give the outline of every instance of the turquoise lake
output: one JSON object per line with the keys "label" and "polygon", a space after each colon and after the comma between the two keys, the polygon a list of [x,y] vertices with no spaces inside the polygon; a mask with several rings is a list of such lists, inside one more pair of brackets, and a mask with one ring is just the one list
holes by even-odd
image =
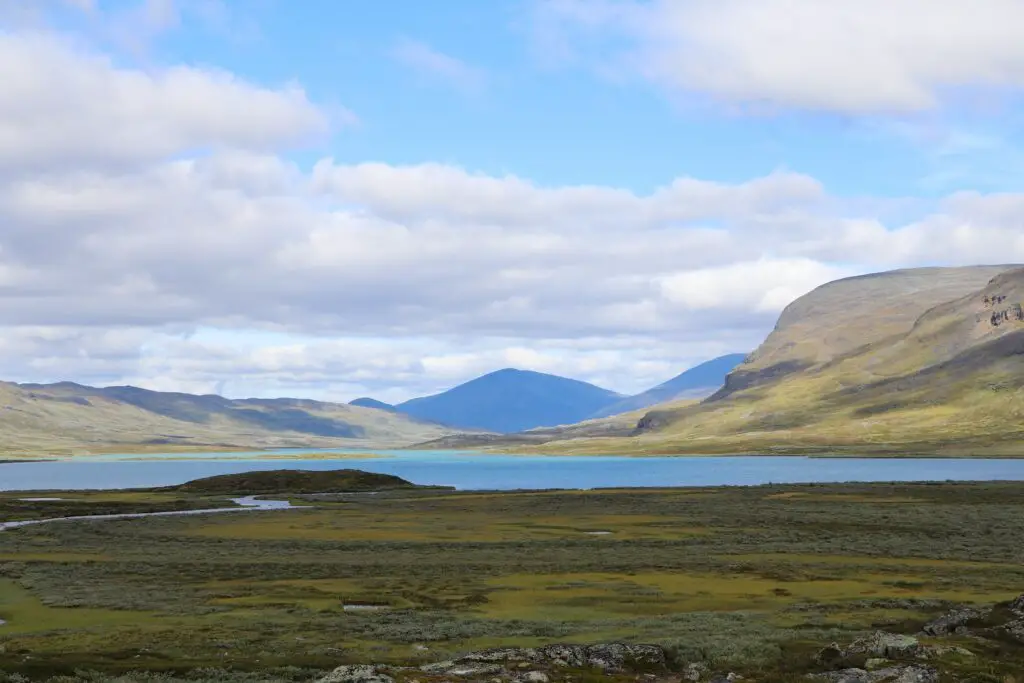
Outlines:
{"label": "turquoise lake", "polygon": [[351,468],[400,476],[419,484],[455,486],[460,489],[506,490],[517,489],[747,485],[770,483],[1024,480],[1024,460],[1002,459],[892,459],[820,458],[769,456],[719,457],[517,456],[478,454],[461,451],[377,451],[384,458],[291,460],[257,459],[262,455],[291,452],[176,454],[138,456],[130,455],[92,456],[86,459],[0,465],[0,490],[87,489],[113,489],[172,485],[207,476],[255,470],[288,469],[317,470]]}

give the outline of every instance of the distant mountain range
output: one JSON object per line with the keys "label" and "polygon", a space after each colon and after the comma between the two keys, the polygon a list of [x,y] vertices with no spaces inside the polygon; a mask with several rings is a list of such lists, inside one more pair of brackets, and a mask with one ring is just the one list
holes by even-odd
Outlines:
{"label": "distant mountain range", "polygon": [[186,449],[235,450],[300,447],[399,447],[451,434],[454,430],[400,413],[355,406],[300,399],[228,399],[221,396],[152,391],[130,386],[96,388],[69,382],[50,384],[20,384],[0,382],[0,454],[61,454],[96,451],[122,451],[130,452]]}
{"label": "distant mountain range", "polygon": [[729,354],[702,363],[653,388],[636,395],[625,398],[594,413],[590,418],[600,418],[634,411],[667,402],[685,399],[697,399],[707,397],[721,388],[727,375],[745,360],[746,354]]}
{"label": "distant mountain range", "polygon": [[634,396],[626,396],[585,382],[549,374],[508,368],[487,374],[435,395],[413,399],[394,406],[369,398],[356,399],[350,404],[395,411],[452,427],[507,433],[562,425],[629,412],[663,402],[687,398],[700,398],[712,394],[721,387],[727,374],[745,358],[744,354],[730,354],[701,364],[653,388]]}

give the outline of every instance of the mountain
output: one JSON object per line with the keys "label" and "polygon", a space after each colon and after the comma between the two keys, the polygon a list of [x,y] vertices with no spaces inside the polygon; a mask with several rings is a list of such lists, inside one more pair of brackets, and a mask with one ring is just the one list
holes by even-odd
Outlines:
{"label": "mountain", "polygon": [[745,359],[746,354],[728,354],[702,363],[691,368],[671,379],[644,392],[626,398],[602,409],[590,417],[595,419],[633,411],[675,400],[698,398],[703,398],[712,394],[722,387],[728,374]]}
{"label": "mountain", "polygon": [[728,376],[722,389],[698,404],[661,406],[646,413],[630,436],[552,441],[543,446],[543,452],[602,453],[818,453],[849,454],[1024,455],[1024,269],[1019,266],[978,266],[974,267],[908,269],[844,279],[820,287],[789,305],[764,343]]}
{"label": "mountain", "polygon": [[513,369],[502,369],[477,378],[436,395],[409,400],[396,406],[397,410],[416,417],[448,425],[506,433],[541,427],[580,422],[605,407],[620,400],[622,395],[584,382],[542,373]]}
{"label": "mountain", "polygon": [[360,397],[349,402],[349,405],[386,411],[395,412],[396,410],[395,406],[369,397]]}
{"label": "mountain", "polygon": [[237,449],[303,447],[398,447],[451,434],[453,430],[389,411],[302,399],[254,399],[232,400],[220,396],[151,391],[129,386],[98,388],[67,382],[44,385],[0,382],[0,453],[21,454],[55,454],[96,451],[123,451],[194,449]]}

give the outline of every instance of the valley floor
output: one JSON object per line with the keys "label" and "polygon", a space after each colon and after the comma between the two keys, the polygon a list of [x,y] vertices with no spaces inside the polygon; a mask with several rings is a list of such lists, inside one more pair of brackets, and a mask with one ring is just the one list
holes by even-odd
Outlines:
{"label": "valley floor", "polygon": [[[823,485],[493,493],[419,491],[292,497],[309,509],[42,525],[0,532],[0,649],[0,682],[13,675],[41,679],[86,670],[103,671],[89,681],[132,670],[179,672],[215,668],[226,678],[268,680],[308,680],[342,663],[426,663],[487,647],[622,641],[663,644],[677,659],[744,673],[753,681],[802,680],[819,648],[879,629],[910,634],[953,605],[1007,601],[1024,591],[1024,483]],[[69,512],[122,512],[210,507],[216,497],[141,491],[93,493],[0,494],[0,519],[46,517]],[[1024,669],[1024,645],[964,642],[978,656],[950,664],[983,681],[1002,681]],[[24,501],[25,497],[60,497],[62,501]]]}

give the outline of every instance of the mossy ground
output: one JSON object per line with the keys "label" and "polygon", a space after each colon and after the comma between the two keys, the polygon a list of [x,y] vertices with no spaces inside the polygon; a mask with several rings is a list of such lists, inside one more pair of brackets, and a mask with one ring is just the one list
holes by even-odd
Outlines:
{"label": "mossy ground", "polygon": [[[949,603],[996,602],[1024,592],[1024,483],[825,485],[507,493],[395,492],[317,500],[313,509],[44,525],[0,533],[0,637],[0,669],[42,676],[76,670],[184,670],[215,666],[251,671],[291,665],[310,671],[349,662],[434,661],[455,653],[489,646],[620,640],[663,643],[689,659],[706,659],[743,670],[775,670],[825,642],[846,639],[873,628],[914,629]],[[62,494],[84,505],[210,505],[210,499],[138,493]],[[379,611],[347,611],[345,605],[383,605]]]}

